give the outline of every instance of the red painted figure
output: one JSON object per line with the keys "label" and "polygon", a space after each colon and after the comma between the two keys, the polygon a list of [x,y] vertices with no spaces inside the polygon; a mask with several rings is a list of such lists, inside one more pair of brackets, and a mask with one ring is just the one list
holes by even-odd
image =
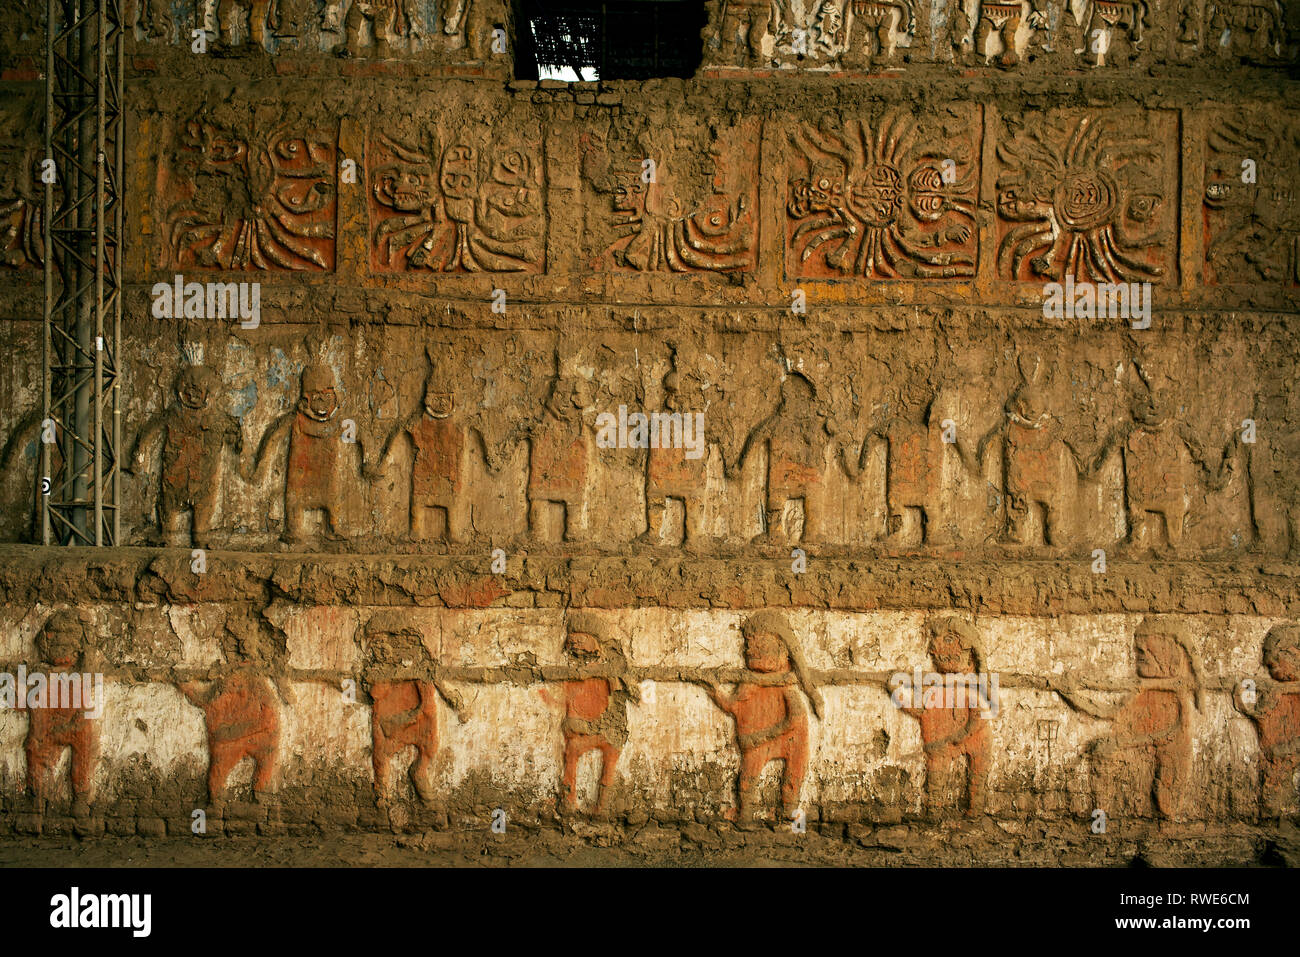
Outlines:
{"label": "red painted figure", "polygon": [[1296,801],[1296,775],[1300,768],[1300,625],[1286,624],[1272,627],[1263,641],[1262,658],[1273,682],[1290,685],[1284,688],[1262,681],[1249,695],[1239,683],[1234,694],[1234,705],[1255,723],[1258,731],[1262,778],[1261,785],[1261,815],[1268,818],[1280,818]]}
{"label": "red painted figure", "polygon": [[301,377],[301,394],[296,411],[281,418],[266,434],[258,450],[255,466],[259,469],[273,440],[287,432],[289,436],[285,482],[284,541],[299,544],[307,539],[307,515],[309,511],[322,510],[327,538],[339,538],[338,528],[346,473],[345,444],[336,418],[339,402],[333,369],[323,363],[313,362],[304,367]]}
{"label": "red painted figure", "polygon": [[[167,544],[207,546],[220,496],[221,451],[228,444],[237,456],[242,452],[242,435],[238,420],[211,407],[221,383],[214,371],[202,366],[188,366],[178,377],[176,384],[177,402],[150,422],[137,438],[132,469],[138,473],[144,469],[147,456],[156,441],[162,439],[162,471],[159,504],[160,525]],[[187,510],[192,515],[190,536],[187,540],[181,527]]]}
{"label": "red painted figure", "polygon": [[[669,499],[677,499],[683,503],[683,544],[700,539],[706,498],[708,492],[707,477],[708,451],[702,435],[693,438],[704,454],[691,451],[684,440],[669,447],[648,449],[646,474],[647,530],[645,540],[657,544],[664,544],[664,522]],[[679,374],[673,370],[663,380],[665,409],[670,413],[679,413],[685,423],[695,410],[684,408],[679,388]]]}
{"label": "red painted figure", "polygon": [[426,384],[423,410],[409,417],[388,439],[373,472],[378,472],[386,461],[391,444],[399,433],[408,435],[413,451],[410,511],[410,536],[417,541],[445,539],[455,543],[465,542],[469,534],[467,506],[462,499],[467,489],[467,474],[471,432],[457,412],[454,393],[439,390],[432,374]]}
{"label": "red painted figure", "polygon": [[243,758],[252,758],[255,768],[252,788],[255,800],[270,790],[277,765],[280,734],[280,709],[275,690],[288,700],[288,687],[279,681],[274,684],[258,670],[260,641],[260,623],[228,620],[222,642],[228,661],[236,663],[234,669],[209,682],[187,681],[179,684],[180,691],[204,713],[210,755],[208,781],[210,801],[222,803],[227,795],[227,778]]}
{"label": "red painted figure", "polygon": [[709,684],[707,692],[716,705],[735,719],[737,741],[741,757],[737,788],[740,819],[747,822],[756,817],[757,782],[763,770],[771,761],[782,760],[781,803],[787,817],[796,811],[809,760],[809,730],[806,708],[799,692],[800,686],[813,704],[814,712],[821,717],[821,696],[813,684],[790,626],[780,612],[764,611],[751,616],[743,624],[746,664],[752,676],[742,680],[733,694],[727,694],[717,685]]}
{"label": "red painted figure", "polygon": [[[562,779],[564,804],[570,809],[578,808],[577,773],[579,760],[593,749],[601,753],[602,765],[594,811],[599,814],[606,811],[619,757],[628,737],[627,701],[640,702],[639,686],[625,678],[628,663],[617,641],[608,636],[605,624],[591,613],[576,612],[569,615],[566,624],[565,650],[574,667],[562,669],[564,718],[562,725],[564,752]],[[560,704],[544,687],[540,693],[550,704]]]}
{"label": "red painted figure", "polygon": [[[99,722],[85,715],[92,706],[83,699],[81,708],[27,707],[29,722],[25,745],[28,788],[42,804],[53,796],[52,773],[66,750],[70,752],[70,781],[75,809],[83,812],[94,797],[94,775],[99,755]],[[48,664],[50,674],[77,672],[85,648],[95,628],[92,613],[69,611],[54,612],[37,637],[36,642],[42,661]]]}
{"label": "red painted figure", "polygon": [[[776,411],[749,434],[735,465],[730,471],[735,474],[753,449],[765,444],[767,448],[766,531],[757,538],[762,542],[778,541],[787,504],[802,501],[804,510],[804,531],[800,541],[808,545],[818,540],[826,512],[824,483],[826,447],[833,441],[832,421],[818,402],[812,383],[799,372],[790,372],[781,384],[781,398]],[[846,451],[841,449],[841,462],[852,477]]]}
{"label": "red painted figure", "polygon": [[396,796],[391,776],[391,764],[406,748],[415,748],[416,755],[409,771],[411,781],[420,799],[427,804],[434,800],[432,769],[438,746],[437,698],[440,694],[457,713],[459,720],[464,721],[463,702],[460,692],[446,686],[438,677],[418,629],[397,612],[378,612],[366,625],[372,663],[367,671],[367,685],[372,704],[372,753],[376,796],[381,805]]}
{"label": "red painted figure", "polygon": [[591,439],[581,416],[587,403],[583,390],[574,382],[556,378],[546,402],[544,419],[530,432],[528,495],[530,532],[539,536],[544,526],[544,512],[547,506],[562,505],[563,513],[561,538],[572,541],[586,525],[586,501]]}
{"label": "red painted figure", "polygon": [[1152,769],[1151,800],[1158,815],[1175,820],[1183,816],[1182,795],[1188,783],[1192,760],[1191,715],[1200,706],[1200,665],[1180,627],[1148,618],[1140,624],[1135,634],[1137,686],[1116,704],[1105,706],[1088,700],[1068,677],[1055,679],[1052,686],[1068,703],[1090,715],[1113,722],[1111,733],[1093,741],[1089,748],[1094,765],[1096,805],[1110,816],[1121,800],[1117,777],[1121,771]]}
{"label": "red painted figure", "polygon": [[[992,740],[990,722],[982,714],[983,706],[961,706],[970,703],[963,692],[964,702],[943,701],[953,707],[931,707],[925,697],[925,689],[913,688],[913,706],[900,709],[919,720],[926,771],[926,805],[932,815],[941,811],[944,797],[943,780],[955,769],[964,776],[965,813],[970,816],[981,814],[985,804]],[[973,626],[955,617],[946,617],[932,624],[928,650],[937,673],[975,676],[983,673],[983,662],[978,633]],[[917,707],[916,696],[922,699]],[[969,684],[963,691],[972,690]]]}

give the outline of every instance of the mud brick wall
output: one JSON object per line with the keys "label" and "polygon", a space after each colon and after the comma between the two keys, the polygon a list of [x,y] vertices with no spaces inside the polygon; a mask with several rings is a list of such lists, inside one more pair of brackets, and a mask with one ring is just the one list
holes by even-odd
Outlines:
{"label": "mud brick wall", "polygon": [[[710,5],[698,78],[603,84],[511,81],[514,15],[505,4],[416,4],[390,25],[346,4],[281,5],[278,26],[257,5],[137,4],[129,50],[122,545],[98,551],[37,548],[43,202],[38,4],[23,5],[0,37],[0,370],[0,673],[69,668],[105,676],[101,719],[0,709],[0,828],[187,833],[198,807],[228,828],[485,827],[497,808],[514,821],[603,818],[612,827],[804,818],[820,827],[905,826],[951,817],[1045,823],[1085,836],[1103,810],[1112,833],[1266,836],[1297,813],[1300,653],[1297,312],[1300,301],[1300,105],[1295,7],[1266,3],[803,3]],[[898,707],[890,692],[913,671],[997,676],[996,708]],[[184,283],[259,283],[259,324],[155,308],[180,275]],[[698,452],[606,442],[621,411],[699,416]],[[1050,284],[1136,284],[1146,316],[1044,310]],[[207,30],[207,53],[189,47],[190,29]]]}

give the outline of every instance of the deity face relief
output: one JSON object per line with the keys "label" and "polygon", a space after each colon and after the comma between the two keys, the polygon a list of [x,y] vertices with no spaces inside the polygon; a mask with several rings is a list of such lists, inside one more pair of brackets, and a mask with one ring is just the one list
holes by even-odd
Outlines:
{"label": "deity face relief", "polygon": [[375,171],[374,193],[377,200],[383,205],[401,212],[417,212],[433,206],[428,171],[414,164],[395,163]]}
{"label": "deity face relief", "polygon": [[1266,647],[1264,663],[1273,679],[1280,682],[1288,682],[1300,680],[1300,630],[1290,629],[1281,634],[1281,640],[1265,643],[1273,646]]}

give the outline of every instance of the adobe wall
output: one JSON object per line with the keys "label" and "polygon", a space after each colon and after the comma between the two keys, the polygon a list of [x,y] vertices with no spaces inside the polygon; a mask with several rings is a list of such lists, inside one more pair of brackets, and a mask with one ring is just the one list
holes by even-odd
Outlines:
{"label": "adobe wall", "polygon": [[[77,670],[105,675],[104,716],[55,729],[15,710],[0,711],[0,829],[188,831],[194,808],[236,830],[488,827],[495,809],[532,826],[593,819],[615,835],[657,822],[727,829],[752,817],[779,831],[796,811],[826,834],[963,820],[1052,827],[1100,863],[1133,834],[1200,842],[1202,860],[1235,861],[1287,836],[1296,812],[1297,633],[1300,395],[1295,380],[1300,249],[1294,181],[1300,150],[1295,11],[1264,3],[1024,4],[1011,34],[1004,5],[782,3],[779,21],[713,5],[697,79],[572,85],[510,81],[508,10],[481,3],[453,30],[434,3],[379,48],[370,22],[341,10],[253,36],[212,21],[210,50],[191,52],[187,24],[141,7],[129,58],[122,548],[43,550],[32,543],[40,441],[40,62],[30,36],[3,36],[4,234],[0,239],[1,672],[54,670],[42,632],[77,633]],[[995,709],[898,708],[893,675],[943,672],[946,660],[999,679]],[[186,283],[260,283],[260,323],[159,312],[178,275]],[[620,412],[702,414],[697,448],[646,449],[615,427]],[[1044,309],[1052,284],[1125,284],[1148,315]]]}

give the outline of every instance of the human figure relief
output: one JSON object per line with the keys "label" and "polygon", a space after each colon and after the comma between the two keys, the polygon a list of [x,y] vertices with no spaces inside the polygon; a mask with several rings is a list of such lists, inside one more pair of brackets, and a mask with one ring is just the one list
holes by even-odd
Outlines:
{"label": "human figure relief", "polygon": [[610,794],[615,780],[619,757],[628,737],[627,702],[641,703],[638,682],[626,677],[627,661],[622,648],[599,617],[586,612],[572,612],[567,617],[564,650],[569,663],[566,667],[546,669],[543,673],[552,680],[559,679],[563,681],[563,698],[555,698],[545,687],[539,690],[547,704],[564,707],[562,730],[564,745],[562,781],[564,807],[570,810],[578,810],[577,773],[580,758],[594,750],[601,753],[601,771],[593,811],[600,815],[608,811]]}
{"label": "human figure relief", "polygon": [[469,518],[465,501],[470,464],[470,449],[476,442],[485,461],[490,463],[481,433],[467,425],[463,408],[458,408],[455,392],[442,390],[448,384],[432,371],[426,383],[422,410],[411,415],[390,434],[375,466],[366,473],[370,478],[386,466],[393,442],[400,434],[409,439],[413,452],[409,521],[411,538],[417,541],[440,540],[463,544],[470,537]]}
{"label": "human figure relief", "polygon": [[1048,679],[1052,687],[1070,706],[1093,717],[1110,721],[1113,730],[1088,745],[1094,784],[1095,807],[1114,817],[1111,809],[1120,807],[1129,785],[1120,776],[1151,773],[1149,794],[1155,811],[1164,818],[1178,819],[1184,816],[1183,800],[1189,780],[1192,756],[1191,715],[1200,708],[1202,679],[1200,664],[1182,627],[1148,617],[1136,628],[1135,641],[1137,682],[1125,688],[1119,701],[1103,704],[1092,699],[1087,689],[1068,673]]}
{"label": "human figure relief", "polygon": [[807,709],[799,692],[801,688],[819,719],[823,714],[823,702],[789,623],[780,612],[763,610],[747,618],[741,627],[747,671],[730,694],[714,683],[705,686],[710,699],[735,720],[736,737],[741,759],[737,784],[738,816],[741,823],[751,823],[757,815],[757,783],[762,772],[769,762],[779,760],[783,763],[780,793],[783,812],[788,818],[798,809],[800,795],[809,760],[809,732]]}
{"label": "human figure relief", "polygon": [[344,56],[359,57],[373,54],[378,57],[388,57],[405,50],[409,43],[410,23],[404,0],[352,0],[345,19],[346,45],[339,53]]}
{"label": "human figure relief", "polygon": [[1200,442],[1188,424],[1175,420],[1176,398],[1171,387],[1156,385],[1138,362],[1131,363],[1142,384],[1130,390],[1130,420],[1115,429],[1105,441],[1088,470],[1088,474],[1095,474],[1117,447],[1122,459],[1126,515],[1129,523],[1126,544],[1138,548],[1154,538],[1152,523],[1158,519],[1163,526],[1165,546],[1175,553],[1182,545],[1185,525],[1191,502],[1191,489],[1197,478],[1191,471],[1194,464],[1206,490],[1214,493],[1223,489],[1237,472],[1231,438],[1224,446],[1217,465],[1212,469]]}
{"label": "human figure relief", "polygon": [[[970,684],[963,684],[961,701],[946,699],[947,687],[912,688],[912,705],[899,709],[919,721],[926,772],[926,806],[931,815],[941,814],[945,798],[944,779],[955,772],[961,776],[966,816],[983,814],[986,799],[988,773],[991,760],[992,730],[985,712],[992,702],[980,700],[978,690]],[[938,674],[976,676],[985,673],[979,634],[974,626],[950,615],[931,623],[928,653]]]}
{"label": "human figure relief", "polygon": [[[1020,56],[1016,49],[1016,36],[1023,19],[1034,30],[1046,29],[1047,23],[1047,0],[980,0],[973,46],[974,55],[990,60],[993,55],[989,50],[989,40],[996,33],[1002,48],[996,64],[1007,69],[1020,63]],[[953,0],[951,8],[953,17],[963,23],[968,22],[962,0]],[[954,49],[961,45],[954,40]],[[962,40],[966,37],[963,31]]]}
{"label": "human figure relief", "polygon": [[1022,380],[1006,403],[1004,418],[978,442],[976,457],[982,466],[987,452],[995,440],[1000,446],[1005,510],[1001,540],[1015,545],[1038,544],[1030,541],[1030,528],[1036,512],[1041,516],[1041,543],[1048,546],[1061,545],[1064,539],[1063,525],[1072,505],[1071,493],[1081,471],[1078,454],[1064,436],[1061,421],[1052,414],[1041,359],[1035,355],[1021,355],[1017,361]]}
{"label": "human figure relief", "polygon": [[723,57],[731,58],[733,65],[765,66],[771,58],[774,33],[778,23],[778,9],[773,0],[727,0],[721,7],[721,22],[719,30]]}
{"label": "human figure relief", "polygon": [[802,373],[792,371],[781,382],[781,397],[777,409],[748,435],[738,458],[727,470],[728,477],[734,478],[750,454],[764,446],[767,453],[765,530],[754,540],[763,544],[781,539],[787,509],[803,506],[803,536],[785,531],[784,537],[807,544],[818,541],[825,508],[825,459],[827,446],[834,444],[838,451],[836,458],[850,479],[857,476],[857,459],[838,437],[838,427],[833,418],[817,399],[815,387]]}
{"label": "human figure relief", "polygon": [[337,416],[340,407],[333,369],[321,362],[311,362],[301,373],[301,393],[296,410],[283,416],[267,430],[259,447],[254,468],[255,474],[260,474],[271,445],[288,434],[288,448],[285,473],[285,543],[299,544],[308,540],[307,518],[310,511],[320,510],[323,517],[325,538],[342,539],[339,529],[345,483],[351,478],[350,460]]}
{"label": "human figure relief", "polygon": [[[932,539],[932,523],[942,505],[944,490],[944,458],[950,451],[957,453],[966,468],[974,468],[964,444],[956,436],[952,442],[944,440],[942,425],[933,421],[933,396],[920,411],[920,421],[907,414],[892,417],[876,425],[863,443],[858,465],[859,471],[866,467],[874,439],[884,443],[886,448],[886,501],[888,509],[888,537],[901,540],[910,537],[908,544],[925,544]],[[916,531],[909,534],[907,518],[909,512],[917,516]]]}
{"label": "human figure relief", "polygon": [[[216,9],[218,32],[221,43],[229,47],[240,46],[247,36],[247,43],[266,50],[268,20],[273,0],[218,0]],[[202,7],[200,4],[200,21],[196,27],[203,28]]]}
{"label": "human figure relief", "polygon": [[364,628],[371,659],[364,676],[365,687],[371,699],[372,723],[372,755],[376,798],[381,806],[396,798],[397,789],[392,778],[392,763],[409,747],[415,749],[415,758],[408,770],[409,778],[420,800],[429,805],[434,799],[432,769],[438,747],[437,699],[440,695],[456,713],[459,721],[466,721],[462,695],[440,678],[419,631],[400,611],[380,611],[371,617]]}
{"label": "human figure relief", "polygon": [[254,799],[261,800],[271,789],[278,762],[280,735],[280,698],[286,705],[292,703],[293,695],[288,682],[277,676],[267,679],[264,669],[272,663],[270,643],[264,632],[268,626],[257,617],[232,614],[226,621],[220,641],[227,669],[207,680],[198,679],[179,682],[179,689],[191,703],[203,711],[209,748],[208,793],[212,804],[220,805],[227,800],[229,775],[244,758],[250,758],[254,764],[252,788]]}
{"label": "human figure relief", "polygon": [[583,419],[584,410],[590,405],[586,381],[557,376],[553,382],[540,419],[532,424],[529,431],[529,475],[527,492],[529,503],[529,532],[535,537],[553,540],[556,536],[550,518],[558,512],[558,537],[564,541],[575,541],[587,528],[587,498],[592,438]]}
{"label": "human figure relief", "polygon": [[1083,55],[1086,63],[1095,66],[1117,58],[1113,52],[1123,43],[1129,47],[1128,59],[1135,59],[1141,51],[1141,46],[1149,12],[1148,4],[1143,0],[1089,0],[1090,9],[1083,39],[1084,45]]}
{"label": "human figure relief", "polygon": [[[237,458],[243,447],[242,431],[238,420],[214,407],[221,381],[214,371],[201,365],[189,365],[177,377],[175,388],[176,402],[150,420],[137,438],[132,459],[134,474],[143,473],[157,445],[161,442],[161,474],[158,510],[160,528],[166,543],[173,546],[194,545],[208,548],[214,528],[214,516],[220,500],[223,472],[222,450],[229,447]],[[183,528],[187,511],[191,517],[189,536]]]}
{"label": "human figure relief", "polygon": [[69,775],[75,816],[85,815],[95,798],[94,775],[100,755],[99,720],[86,714],[104,706],[102,701],[90,702],[86,700],[87,689],[82,678],[82,699],[78,707],[53,707],[55,690],[62,676],[79,672],[83,665],[86,651],[94,645],[95,627],[93,612],[67,610],[54,612],[36,636],[36,647],[45,671],[47,682],[44,701],[34,702],[29,695],[25,708],[29,721],[24,747],[27,769],[27,787],[42,807],[52,798],[56,788],[53,775],[65,752],[70,752]]}
{"label": "human figure relief", "polygon": [[[653,544],[664,544],[668,533],[665,522],[672,501],[680,502],[683,508],[682,531],[682,545],[696,544],[706,535],[703,525],[708,493],[708,445],[704,435],[686,435],[687,431],[693,433],[703,419],[697,419],[689,402],[683,402],[680,386],[681,378],[675,366],[663,379],[663,404],[668,414],[681,416],[681,441],[674,444],[661,441],[661,447],[652,446],[647,450],[646,482],[647,530],[640,540]],[[698,388],[692,388],[690,394],[700,399]]]}
{"label": "human figure relief", "polygon": [[1280,818],[1296,805],[1296,774],[1300,769],[1300,625],[1280,624],[1270,629],[1263,641],[1262,660],[1270,679],[1251,679],[1251,684],[1239,682],[1234,691],[1233,702],[1237,710],[1251,719],[1257,728],[1261,768],[1261,817]]}
{"label": "human figure relief", "polygon": [[916,26],[915,11],[911,0],[848,0],[848,31],[851,45],[854,39],[860,39],[860,55],[867,64],[890,58],[894,51],[895,41],[894,37],[895,31],[909,37],[915,34]]}

